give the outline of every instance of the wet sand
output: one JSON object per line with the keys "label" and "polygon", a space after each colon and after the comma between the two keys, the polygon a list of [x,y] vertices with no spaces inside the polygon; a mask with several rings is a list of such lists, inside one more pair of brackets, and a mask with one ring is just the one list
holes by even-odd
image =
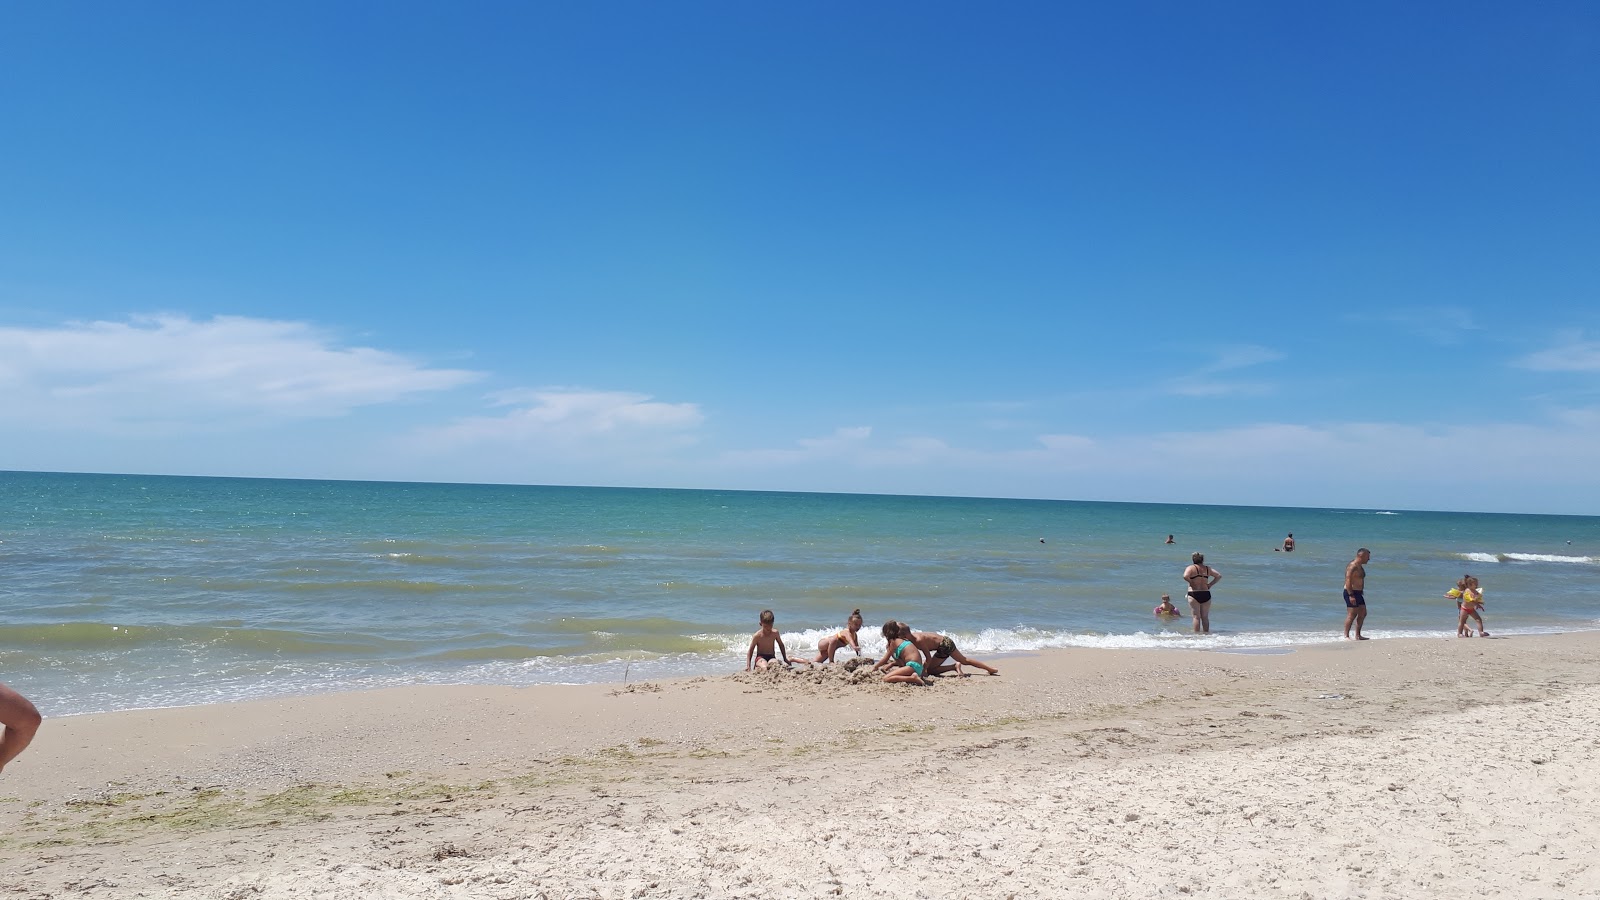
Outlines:
{"label": "wet sand", "polygon": [[1485,639],[1392,640],[1299,648],[1289,654],[1073,650],[995,660],[1003,676],[945,677],[929,688],[890,686],[838,669],[635,684],[523,688],[427,687],[47,720],[32,748],[0,776],[0,897],[398,898],[679,897],[1568,897],[1600,895],[1600,867],[1591,860],[1600,822],[1600,717],[1591,690],[1600,680],[1600,633]]}

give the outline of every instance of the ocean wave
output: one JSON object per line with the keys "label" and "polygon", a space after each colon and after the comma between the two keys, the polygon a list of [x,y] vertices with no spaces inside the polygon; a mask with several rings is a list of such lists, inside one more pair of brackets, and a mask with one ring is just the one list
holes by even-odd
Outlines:
{"label": "ocean wave", "polygon": [[1469,552],[1456,555],[1467,561],[1487,563],[1522,562],[1573,564],[1593,565],[1600,564],[1600,557],[1551,554],[1519,553],[1510,552],[1502,553]]}
{"label": "ocean wave", "polygon": [[470,582],[451,583],[394,579],[368,579],[364,580],[343,580],[319,582],[298,582],[278,584],[275,589],[290,593],[359,592],[376,592],[406,594],[430,594],[456,592],[491,591],[501,591],[506,589],[505,585]]}
{"label": "ocean wave", "polygon": [[66,651],[113,651],[160,647],[214,648],[227,647],[259,654],[333,658],[351,655],[382,655],[411,647],[410,643],[341,631],[337,636],[277,629],[190,625],[132,625],[80,621],[54,624],[0,626],[0,647],[15,647],[32,657],[47,657]]}
{"label": "ocean wave", "polygon": [[[1075,632],[1019,628],[1015,629],[985,629],[978,632],[947,631],[963,652],[973,656],[1061,649],[1183,649],[1206,650],[1271,648],[1343,643],[1342,635],[1331,629],[1311,631],[1219,632],[1199,636],[1187,630],[1155,630],[1124,633]],[[795,648],[814,648],[818,639],[834,633],[838,629],[819,629],[783,634],[793,656]],[[1444,629],[1370,631],[1375,638],[1436,637],[1449,633]],[[876,628],[862,630],[860,637],[864,655],[879,656],[886,647]],[[1527,634],[1550,633],[1556,629],[1542,628],[1502,628],[1501,634]],[[733,642],[742,651],[748,638]]]}
{"label": "ocean wave", "polygon": [[1508,553],[1504,555],[1507,560],[1522,562],[1542,562],[1588,564],[1600,563],[1600,559],[1595,557],[1545,554]]}
{"label": "ocean wave", "polygon": [[[1258,648],[1334,643],[1343,639],[1334,631],[1296,632],[1291,631],[1194,634],[1187,630],[1158,630],[1123,633],[1086,632],[1024,628],[992,628],[974,632],[946,631],[962,651],[970,655],[1021,653],[1042,650],[1065,649],[1197,649]],[[781,632],[791,658],[813,654],[819,641],[838,632],[839,627]],[[858,634],[863,655],[875,657],[882,654],[886,647],[879,628],[868,626]],[[725,651],[743,653],[749,642],[749,635],[707,634],[695,636],[711,644],[720,644]],[[1436,631],[1419,632],[1403,636],[1431,636],[1440,633]],[[1388,636],[1402,636],[1399,631]]]}

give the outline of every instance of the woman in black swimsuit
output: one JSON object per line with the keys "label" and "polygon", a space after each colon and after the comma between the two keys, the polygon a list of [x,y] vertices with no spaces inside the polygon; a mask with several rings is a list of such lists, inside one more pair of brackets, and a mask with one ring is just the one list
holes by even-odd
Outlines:
{"label": "woman in black swimsuit", "polygon": [[1212,587],[1221,580],[1221,573],[1204,563],[1204,554],[1197,552],[1192,554],[1192,564],[1185,569],[1182,577],[1188,586],[1187,594],[1189,604],[1194,616],[1193,629],[1195,633],[1209,633],[1209,615]]}

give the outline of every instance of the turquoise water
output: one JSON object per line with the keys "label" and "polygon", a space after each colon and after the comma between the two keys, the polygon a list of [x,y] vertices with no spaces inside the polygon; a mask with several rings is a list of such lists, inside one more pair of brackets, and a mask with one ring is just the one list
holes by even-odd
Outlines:
{"label": "turquoise water", "polygon": [[[867,618],[867,647],[882,648],[875,626],[890,617],[954,634],[970,656],[1052,647],[1263,647],[1336,640],[1343,616],[1342,571],[1358,546],[1369,546],[1369,634],[1376,637],[1454,634],[1455,607],[1441,595],[1466,570],[1483,579],[1490,631],[1507,634],[1600,627],[1593,582],[1600,573],[1600,518],[1580,517],[737,492],[0,473],[0,677],[54,715],[423,682],[517,684],[609,681],[735,670],[762,608],[773,608],[790,649],[803,654],[858,606]],[[1182,606],[1181,571],[1195,549],[1222,572],[1208,638],[1156,623],[1150,611],[1164,590]],[[1273,550],[1291,530],[1299,543],[1293,555]]]}

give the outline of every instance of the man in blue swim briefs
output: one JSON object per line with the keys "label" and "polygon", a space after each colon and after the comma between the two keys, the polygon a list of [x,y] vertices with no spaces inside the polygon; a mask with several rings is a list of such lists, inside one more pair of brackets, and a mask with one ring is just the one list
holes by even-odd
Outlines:
{"label": "man in blue swim briefs", "polygon": [[[1347,567],[1345,572],[1343,596],[1347,610],[1344,626],[1344,635],[1345,639],[1369,640],[1360,633],[1367,614],[1367,609],[1364,597],[1365,564],[1371,559],[1370,550],[1361,547]],[[1352,624],[1355,631],[1353,639],[1351,633]]]}

